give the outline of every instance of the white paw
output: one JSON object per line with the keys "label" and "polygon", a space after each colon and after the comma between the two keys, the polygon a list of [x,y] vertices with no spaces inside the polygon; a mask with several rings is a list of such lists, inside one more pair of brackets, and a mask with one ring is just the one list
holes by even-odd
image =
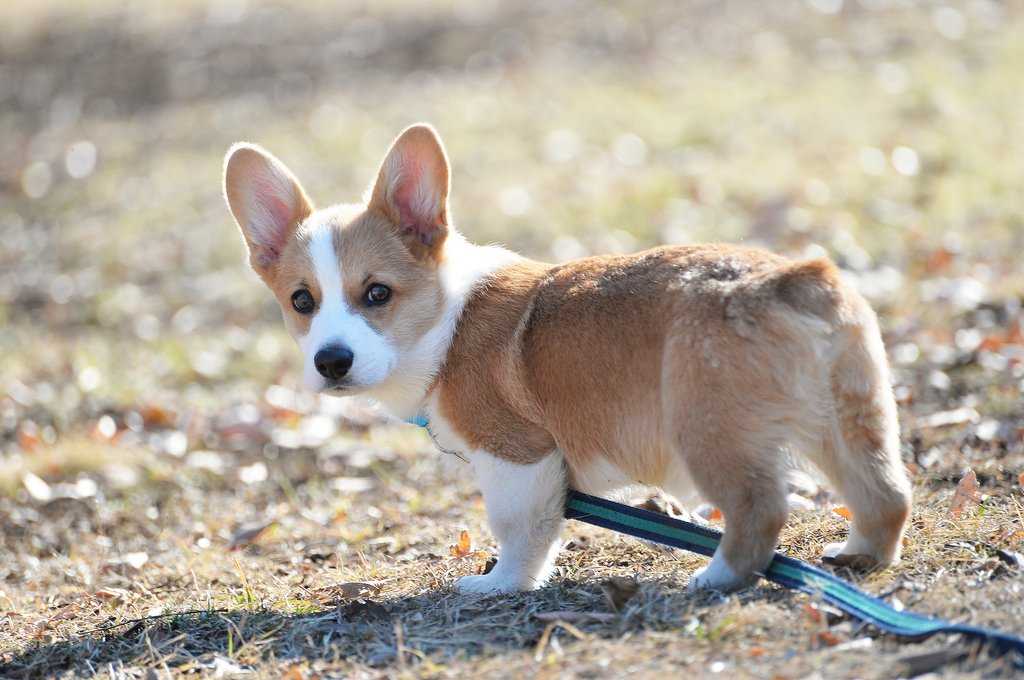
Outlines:
{"label": "white paw", "polygon": [[517,592],[533,589],[537,586],[521,584],[518,580],[508,578],[493,571],[491,573],[482,575],[472,575],[461,577],[456,583],[456,588],[460,593],[492,594]]}
{"label": "white paw", "polygon": [[859,551],[856,546],[852,545],[850,540],[846,542],[827,544],[823,551],[823,559],[837,566],[844,566],[859,570],[870,570],[900,562],[898,554],[889,559],[881,559],[874,555]]}
{"label": "white paw", "polygon": [[823,556],[827,558],[834,559],[845,552],[847,544],[846,542],[841,542],[839,543],[832,543],[828,544],[824,547]]}
{"label": "white paw", "polygon": [[714,590],[724,592],[729,592],[743,587],[751,579],[738,576],[723,559],[716,554],[708,565],[694,572],[687,586],[689,592],[701,590]]}

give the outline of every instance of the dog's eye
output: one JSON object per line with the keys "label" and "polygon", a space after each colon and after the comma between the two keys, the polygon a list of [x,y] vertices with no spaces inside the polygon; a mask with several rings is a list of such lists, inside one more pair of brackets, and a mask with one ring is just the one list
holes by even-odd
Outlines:
{"label": "dog's eye", "polygon": [[298,313],[306,315],[312,313],[315,307],[315,302],[310,292],[305,289],[299,289],[294,292],[291,297],[291,302],[293,307]]}
{"label": "dog's eye", "polygon": [[387,286],[382,284],[372,284],[367,288],[365,297],[367,305],[371,306],[382,305],[390,299],[392,290]]}

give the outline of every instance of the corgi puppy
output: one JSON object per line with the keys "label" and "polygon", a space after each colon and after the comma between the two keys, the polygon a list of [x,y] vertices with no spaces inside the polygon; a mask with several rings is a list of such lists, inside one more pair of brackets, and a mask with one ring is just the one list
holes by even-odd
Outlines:
{"label": "corgi puppy", "polygon": [[826,553],[839,561],[884,565],[897,560],[912,497],[901,458],[896,407],[876,316],[863,298],[843,281],[828,259],[797,262],[760,250],[728,245],[662,247],[627,256],[590,257],[555,265],[529,260],[501,247],[471,245],[455,229],[448,205],[450,164],[435,129],[418,123],[395,138],[363,202],[316,209],[294,175],[275,157],[255,144],[237,143],[227,153],[224,169],[225,198],[248,248],[250,264],[280,302],[286,326],[304,353],[304,384],[327,394],[371,396],[399,419],[425,415],[438,446],[463,453],[476,473],[500,555],[491,573],[461,578],[456,587],[467,592],[504,592],[538,588],[550,574],[559,547],[566,488],[603,496],[636,484],[657,487],[684,501],[700,497],[720,508],[725,518],[725,537],[708,565],[691,577],[691,588],[737,589],[767,567],[788,512],[786,475],[793,453],[809,458],[841,493],[853,514],[851,535]]}

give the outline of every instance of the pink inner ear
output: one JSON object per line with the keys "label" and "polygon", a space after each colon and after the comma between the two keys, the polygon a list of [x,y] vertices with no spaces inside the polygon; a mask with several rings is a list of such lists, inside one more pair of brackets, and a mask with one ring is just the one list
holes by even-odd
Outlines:
{"label": "pink inner ear", "polygon": [[399,212],[402,227],[415,233],[420,241],[426,245],[431,245],[435,238],[442,219],[440,215],[432,214],[433,201],[416,196],[424,179],[424,167],[418,160],[407,156],[402,160],[400,178],[392,199]]}
{"label": "pink inner ear", "polygon": [[295,218],[294,211],[286,201],[272,194],[273,189],[269,185],[259,186],[260,203],[269,218],[270,223],[263,232],[263,241],[262,245],[275,254],[281,250],[286,240],[291,225]]}
{"label": "pink inner ear", "polygon": [[414,194],[422,176],[422,166],[413,159],[403,158],[400,178],[393,197],[394,202],[400,213],[403,226],[409,226],[418,227],[418,223],[424,221],[424,217],[417,214],[414,204]]}

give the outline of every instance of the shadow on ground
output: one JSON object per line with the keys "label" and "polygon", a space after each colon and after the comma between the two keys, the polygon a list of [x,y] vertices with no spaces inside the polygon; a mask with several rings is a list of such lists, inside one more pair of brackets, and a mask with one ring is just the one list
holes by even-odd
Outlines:
{"label": "shadow on ground", "polygon": [[[713,639],[717,633],[704,616],[727,600],[719,595],[689,596],[679,582],[632,582],[637,589],[616,613],[611,604],[622,593],[609,593],[607,583],[565,581],[530,593],[492,597],[464,596],[447,589],[396,598],[353,599],[307,613],[284,613],[268,607],[170,614],[110,624],[60,641],[33,645],[0,665],[0,678],[30,678],[55,675],[90,676],[103,667],[166,667],[176,672],[209,671],[224,673],[243,671],[247,665],[269,658],[279,661],[312,662],[320,659],[335,664],[384,670],[427,658],[464,659],[534,649],[553,620],[563,618],[573,622],[568,626],[553,625],[554,636],[567,646],[581,633],[590,638],[617,639],[632,631],[684,630],[695,638]],[[784,604],[795,595],[766,585],[740,594],[740,600]]]}

